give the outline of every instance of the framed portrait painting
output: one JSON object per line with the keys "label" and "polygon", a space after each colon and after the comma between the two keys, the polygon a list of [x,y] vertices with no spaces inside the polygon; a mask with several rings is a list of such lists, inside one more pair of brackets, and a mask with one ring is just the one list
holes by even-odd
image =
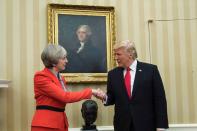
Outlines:
{"label": "framed portrait painting", "polygon": [[112,53],[112,47],[115,42],[115,23],[114,19],[115,15],[114,14],[115,12],[114,7],[90,6],[74,5],[50,4],[48,4],[48,42],[51,43],[58,44],[62,46],[66,49],[67,53],[68,62],[64,71],[61,72],[69,83],[88,82],[88,83],[95,82],[106,82],[107,77],[107,73],[114,65],[114,61]]}

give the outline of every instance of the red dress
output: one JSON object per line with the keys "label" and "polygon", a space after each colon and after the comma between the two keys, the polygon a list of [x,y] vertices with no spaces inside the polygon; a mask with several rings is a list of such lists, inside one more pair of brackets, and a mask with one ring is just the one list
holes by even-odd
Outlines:
{"label": "red dress", "polygon": [[[92,91],[89,87],[79,92],[72,92],[64,91],[59,80],[58,79],[48,68],[45,68],[45,69],[36,73],[34,77],[34,90],[36,102],[36,106],[40,106],[41,105],[53,107],[60,109],[64,109],[67,103],[71,103],[79,101],[85,99],[90,99],[92,95]],[[51,110],[45,109],[41,109],[43,110],[36,110],[34,115],[33,118],[31,126],[31,131],[68,131],[68,121],[65,112],[59,112]],[[63,77],[64,84],[67,84],[66,83]]]}

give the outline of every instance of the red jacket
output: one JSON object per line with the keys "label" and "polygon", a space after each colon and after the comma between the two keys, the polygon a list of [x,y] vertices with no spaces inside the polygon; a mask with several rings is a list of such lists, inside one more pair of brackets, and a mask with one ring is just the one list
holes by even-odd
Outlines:
{"label": "red jacket", "polygon": [[[58,79],[49,69],[45,68],[45,69],[36,73],[34,77],[34,90],[36,102],[36,105],[45,105],[54,107],[59,108],[65,108],[66,104],[67,103],[71,103],[79,101],[85,99],[90,99],[92,94],[91,88],[87,88],[79,92],[68,92],[64,91],[59,80]],[[42,127],[55,128],[61,129],[68,128],[68,123],[66,115],[64,112],[57,112],[49,110],[36,110],[32,121],[32,126]],[[63,77],[64,83],[65,85],[66,83]]]}

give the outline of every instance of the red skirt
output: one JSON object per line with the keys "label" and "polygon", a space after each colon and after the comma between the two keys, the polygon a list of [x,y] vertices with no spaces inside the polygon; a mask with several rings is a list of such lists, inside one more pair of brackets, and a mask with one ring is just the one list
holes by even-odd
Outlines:
{"label": "red skirt", "polygon": [[31,129],[31,131],[68,131],[68,129],[66,128],[62,129],[50,128],[46,127],[42,127],[32,126]]}

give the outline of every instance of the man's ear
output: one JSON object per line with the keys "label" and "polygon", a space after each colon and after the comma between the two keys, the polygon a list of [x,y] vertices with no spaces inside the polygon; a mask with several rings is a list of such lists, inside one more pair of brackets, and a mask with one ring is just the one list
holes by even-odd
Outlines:
{"label": "man's ear", "polygon": [[132,54],[129,54],[129,58],[132,58]]}

